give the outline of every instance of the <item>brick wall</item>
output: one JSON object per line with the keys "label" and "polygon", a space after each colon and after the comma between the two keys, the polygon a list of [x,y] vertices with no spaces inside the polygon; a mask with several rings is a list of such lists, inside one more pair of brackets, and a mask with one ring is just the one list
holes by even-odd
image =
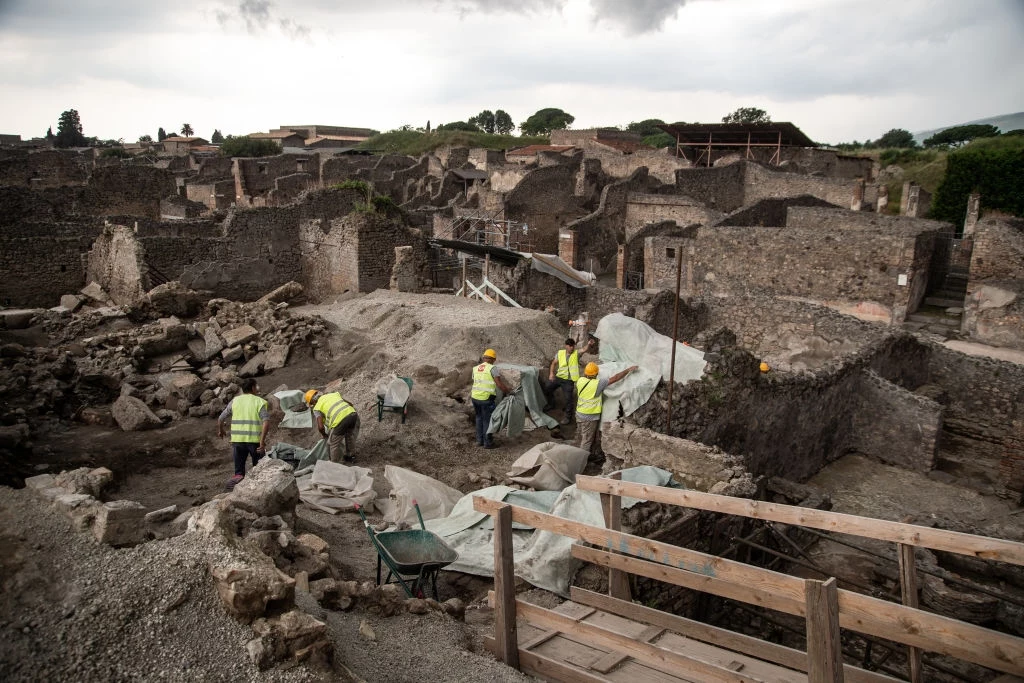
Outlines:
{"label": "brick wall", "polygon": [[693,198],[706,204],[709,208],[724,212],[734,211],[745,204],[745,164],[737,163],[719,167],[703,168],[683,168],[676,171],[675,182],[677,193]]}
{"label": "brick wall", "polygon": [[645,225],[667,221],[673,221],[680,226],[695,224],[709,224],[718,221],[723,215],[719,212],[709,209],[702,203],[681,195],[666,195],[635,192],[629,192],[626,199],[625,240],[630,242]]}
{"label": "brick wall", "polygon": [[970,266],[970,278],[972,282],[991,279],[1002,280],[1024,279],[1024,221],[1017,219],[987,216],[976,224],[974,231],[974,242]]}
{"label": "brick wall", "polygon": [[554,253],[557,249],[559,230],[584,214],[581,198],[575,196],[576,173],[581,159],[577,157],[573,163],[535,169],[522,178],[516,186],[505,196],[505,214],[508,219],[526,223],[529,227],[536,251],[544,253]]}
{"label": "brick wall", "polygon": [[569,224],[566,229],[575,232],[576,253],[578,268],[592,271],[598,274],[614,272],[617,258],[617,245],[625,242],[626,218],[626,200],[630,193],[647,189],[647,170],[641,167],[629,178],[610,183],[603,189],[598,207],[595,211]]}

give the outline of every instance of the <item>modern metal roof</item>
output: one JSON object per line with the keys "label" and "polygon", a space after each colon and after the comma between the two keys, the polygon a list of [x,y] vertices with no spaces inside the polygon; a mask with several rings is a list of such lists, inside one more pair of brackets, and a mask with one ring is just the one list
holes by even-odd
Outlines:
{"label": "modern metal roof", "polygon": [[523,254],[501,247],[457,240],[452,240],[433,237],[428,239],[428,243],[433,246],[449,249],[478,256],[490,255],[491,259],[504,265],[513,266],[525,257]]}
{"label": "modern metal roof", "polygon": [[486,180],[489,176],[486,171],[475,169],[454,169],[452,172],[455,176],[463,180]]}
{"label": "modern metal roof", "polygon": [[662,130],[677,138],[679,145],[706,145],[712,140],[716,147],[733,143],[737,146],[756,145],[774,145],[804,147],[814,147],[818,145],[791,122],[774,122],[759,124],[727,124],[701,123],[687,124],[681,123],[658,125]]}

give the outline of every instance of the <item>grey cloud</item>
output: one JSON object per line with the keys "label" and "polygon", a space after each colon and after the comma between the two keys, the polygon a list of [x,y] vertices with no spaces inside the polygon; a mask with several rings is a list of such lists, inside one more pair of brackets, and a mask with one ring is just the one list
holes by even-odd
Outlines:
{"label": "grey cloud", "polygon": [[640,34],[660,30],[667,20],[676,16],[681,8],[686,4],[686,0],[631,0],[627,2],[620,0],[589,0],[597,21],[620,25],[629,34]]}
{"label": "grey cloud", "polygon": [[215,10],[214,15],[217,21],[223,28],[227,28],[237,22],[244,24],[247,32],[253,35],[261,33],[271,25],[276,25],[285,35],[295,40],[309,40],[312,31],[309,26],[298,22],[290,18],[277,16],[273,3],[268,0],[240,0],[235,8],[223,8]]}

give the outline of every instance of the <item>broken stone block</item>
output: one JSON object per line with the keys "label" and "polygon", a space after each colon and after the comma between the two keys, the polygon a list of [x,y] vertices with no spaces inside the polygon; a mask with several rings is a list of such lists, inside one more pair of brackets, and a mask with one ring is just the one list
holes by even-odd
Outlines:
{"label": "broken stone block", "polygon": [[165,315],[171,315],[191,317],[198,313],[202,305],[202,301],[198,293],[186,287],[177,281],[171,281],[157,286],[147,293],[146,298],[156,311]]}
{"label": "broken stone block", "polygon": [[300,297],[305,293],[302,285],[294,281],[291,281],[284,284],[258,299],[258,303],[278,303],[290,301]]}
{"label": "broken stone block", "polygon": [[234,489],[227,499],[233,507],[251,512],[260,516],[291,515],[300,497],[291,466],[283,461],[271,458],[263,458]]}
{"label": "broken stone block", "polygon": [[86,298],[76,294],[68,294],[62,296],[60,300],[60,307],[70,312],[74,312],[80,308]]}
{"label": "broken stone block", "polygon": [[26,488],[28,488],[38,492],[44,489],[51,488],[56,486],[53,475],[49,474],[42,474],[35,476],[26,478],[25,481]]}
{"label": "broken stone block", "polygon": [[232,362],[241,358],[244,352],[241,346],[236,346],[234,347],[226,348],[221,353],[223,359],[227,362]]}
{"label": "broken stone block", "polygon": [[261,553],[253,551],[240,557],[212,566],[211,570],[219,596],[227,611],[233,616],[244,622],[248,623],[264,615],[269,604],[282,607],[291,607],[294,603],[295,581],[276,568],[271,560]]}
{"label": "broken stone block", "polygon": [[241,377],[251,377],[259,375],[264,369],[267,359],[267,354],[263,352],[259,352],[250,359],[239,369],[238,374]]}
{"label": "broken stone block", "polygon": [[117,426],[114,420],[111,412],[108,408],[96,407],[88,407],[83,409],[78,413],[78,418],[83,424],[110,427]]}
{"label": "broken stone block", "polygon": [[245,324],[240,326],[226,331],[222,331],[221,335],[225,346],[230,347],[243,345],[255,339],[258,335],[257,330],[249,325]]}
{"label": "broken stone block", "polygon": [[131,546],[141,543],[145,540],[145,520],[146,508],[138,502],[126,500],[118,500],[105,503],[98,509],[93,527],[93,533],[98,541],[117,547]]}
{"label": "broken stone block", "polygon": [[138,341],[140,351],[143,356],[156,356],[186,349],[188,344],[188,337],[187,328],[180,324],[174,324],[163,328],[162,332],[142,337]]}
{"label": "broken stone block", "polygon": [[9,310],[0,311],[0,328],[4,328],[12,330],[17,329],[25,329],[29,327],[37,311],[29,309],[13,309]]}
{"label": "broken stone block", "polygon": [[104,306],[112,306],[114,303],[107,292],[97,283],[93,280],[79,292],[87,298]]}
{"label": "broken stone block", "polygon": [[252,628],[262,646],[258,648],[246,646],[251,656],[255,649],[262,654],[260,660],[254,662],[259,668],[266,668],[276,662],[288,659],[302,661],[313,658],[321,663],[329,662],[332,646],[325,623],[300,610],[292,610],[278,617],[262,618],[253,623]]}
{"label": "broken stone block", "polygon": [[112,471],[104,467],[90,469],[84,467],[73,470],[62,472],[54,478],[55,485],[60,486],[73,494],[83,494],[98,498],[102,495],[104,489],[112,483],[114,478]]}
{"label": "broken stone block", "polygon": [[305,546],[316,554],[327,552],[329,548],[328,543],[320,537],[310,533],[303,533],[296,538],[297,542]]}
{"label": "broken stone block", "polygon": [[203,335],[202,345],[203,345],[201,352],[195,355],[198,359],[205,362],[213,358],[224,349],[224,343],[219,336],[213,326],[207,326]]}
{"label": "broken stone block", "polygon": [[121,396],[113,404],[111,410],[114,419],[123,431],[140,431],[160,426],[162,422],[140,399],[129,396]]}
{"label": "broken stone block", "polygon": [[268,372],[272,370],[285,367],[290,349],[289,344],[277,344],[271,346],[266,352],[265,360],[263,369]]}
{"label": "broken stone block", "polygon": [[75,494],[69,493],[56,497],[53,501],[54,506],[69,517],[78,531],[84,531],[92,526],[101,506],[95,498],[86,494]]}
{"label": "broken stone block", "polygon": [[145,515],[145,521],[150,524],[161,524],[174,519],[177,515],[177,505],[172,505],[167,507],[150,512]]}
{"label": "broken stone block", "polygon": [[205,385],[200,378],[190,372],[180,371],[159,374],[157,379],[159,384],[171,394],[177,396],[189,404],[198,399],[205,389]]}

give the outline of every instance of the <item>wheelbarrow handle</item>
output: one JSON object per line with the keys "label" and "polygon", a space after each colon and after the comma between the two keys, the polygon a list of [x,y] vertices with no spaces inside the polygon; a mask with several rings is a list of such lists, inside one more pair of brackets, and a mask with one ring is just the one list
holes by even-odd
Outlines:
{"label": "wheelbarrow handle", "polygon": [[366,527],[369,528],[369,524],[364,512],[362,504],[355,503],[354,508],[358,513]]}
{"label": "wheelbarrow handle", "polygon": [[423,518],[417,501],[415,499],[411,501],[414,506],[420,525],[422,530],[426,530]]}

